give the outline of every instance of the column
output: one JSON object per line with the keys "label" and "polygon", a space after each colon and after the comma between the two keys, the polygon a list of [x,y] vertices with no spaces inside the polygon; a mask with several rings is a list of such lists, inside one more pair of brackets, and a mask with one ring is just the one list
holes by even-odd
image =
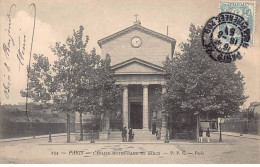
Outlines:
{"label": "column", "polygon": [[148,123],[149,123],[148,120],[148,85],[143,85],[143,129],[147,129],[149,128]]}
{"label": "column", "polygon": [[129,128],[128,127],[128,88],[126,85],[123,90],[123,127]]}
{"label": "column", "polygon": [[[161,139],[164,140],[165,138],[167,127],[166,112],[164,106],[162,106],[162,124],[161,135]],[[164,85],[162,85],[162,95],[166,93],[166,86]]]}

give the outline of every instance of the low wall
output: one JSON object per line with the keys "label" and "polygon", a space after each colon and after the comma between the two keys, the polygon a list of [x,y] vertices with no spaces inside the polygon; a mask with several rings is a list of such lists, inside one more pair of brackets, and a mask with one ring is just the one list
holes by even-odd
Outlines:
{"label": "low wall", "polygon": [[[32,136],[33,134],[37,136],[38,135],[44,135],[49,133],[50,132],[53,134],[62,133],[66,133],[66,123],[41,123],[23,122],[0,122],[0,138],[8,138],[21,137]],[[70,124],[71,130],[69,131],[74,132],[75,132],[75,127],[74,123],[72,123]]]}
{"label": "low wall", "polygon": [[242,133],[249,134],[251,134],[260,135],[260,125],[258,120],[250,121],[249,122],[245,121],[233,121],[221,123],[221,128],[223,132],[231,132],[240,133],[242,130]]}

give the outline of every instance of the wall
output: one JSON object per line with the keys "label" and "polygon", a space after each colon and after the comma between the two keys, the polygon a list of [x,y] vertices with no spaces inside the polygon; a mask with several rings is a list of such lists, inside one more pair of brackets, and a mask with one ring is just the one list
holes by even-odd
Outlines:
{"label": "wall", "polygon": [[254,120],[249,122],[245,121],[233,121],[221,123],[221,130],[224,132],[230,132],[241,133],[249,134],[260,135],[260,125],[259,120]]}
{"label": "wall", "polygon": [[[37,136],[38,135],[44,135],[49,134],[50,131],[53,134],[62,133],[66,133],[66,123],[41,123],[21,122],[0,122],[0,128],[1,126],[0,133],[0,138],[9,138],[20,137],[33,136],[33,134]],[[74,124],[75,123],[71,122],[71,131],[72,133],[75,131],[74,128]]]}
{"label": "wall", "polygon": [[[107,54],[109,54],[110,55],[112,60],[111,63],[113,65],[117,64],[134,57],[150,62],[157,65],[162,66],[162,62],[164,61],[166,56],[170,56],[171,54],[171,43],[165,41],[140,31],[141,30],[133,30],[123,35],[105,43],[102,46],[102,54],[103,56]],[[131,39],[136,36],[141,37],[142,41],[142,45],[138,48],[136,48],[132,47],[131,43]]]}

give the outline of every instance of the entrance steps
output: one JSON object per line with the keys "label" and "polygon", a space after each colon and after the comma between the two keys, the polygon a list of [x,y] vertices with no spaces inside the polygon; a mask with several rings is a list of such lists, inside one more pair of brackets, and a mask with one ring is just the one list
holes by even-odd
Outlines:
{"label": "entrance steps", "polygon": [[120,131],[111,131],[109,135],[109,140],[115,140],[122,141],[122,132]]}
{"label": "entrance steps", "polygon": [[[148,130],[138,129],[133,129],[134,136],[134,140],[132,140],[136,142],[147,141],[156,141],[156,134],[152,135],[152,132]],[[123,141],[122,140],[122,132],[120,131],[112,131],[111,133],[110,131],[109,140]],[[128,139],[128,135],[127,133],[127,137]]]}
{"label": "entrance steps", "polygon": [[156,134],[152,135],[152,132],[148,130],[138,129],[133,129],[134,137],[134,141],[151,141],[156,140],[156,135],[154,135]]}

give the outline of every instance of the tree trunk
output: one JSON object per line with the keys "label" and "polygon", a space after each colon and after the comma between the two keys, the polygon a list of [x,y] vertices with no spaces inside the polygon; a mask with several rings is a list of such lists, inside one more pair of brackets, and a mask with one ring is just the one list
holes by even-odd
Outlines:
{"label": "tree trunk", "polygon": [[71,114],[67,113],[67,143],[70,143],[70,115]]}
{"label": "tree trunk", "polygon": [[82,119],[82,113],[80,113],[80,139],[78,140],[82,141],[83,139],[83,132]]}

